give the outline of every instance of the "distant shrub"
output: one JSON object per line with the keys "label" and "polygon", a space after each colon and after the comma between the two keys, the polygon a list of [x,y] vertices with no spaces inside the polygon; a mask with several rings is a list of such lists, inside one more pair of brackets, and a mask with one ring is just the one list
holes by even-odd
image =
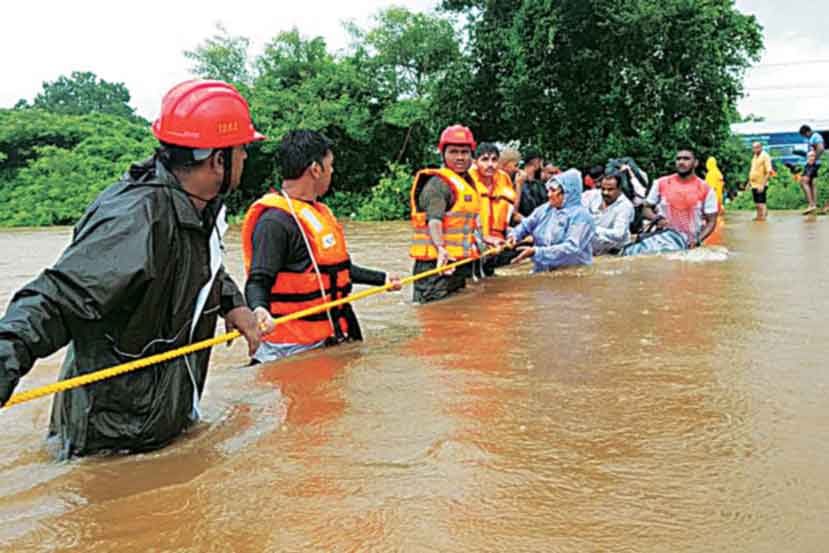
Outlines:
{"label": "distant shrub", "polygon": [[410,210],[410,201],[409,197],[412,179],[412,172],[406,165],[389,164],[389,173],[381,178],[378,184],[371,189],[368,197],[360,205],[356,215],[359,220],[376,221],[409,219]]}

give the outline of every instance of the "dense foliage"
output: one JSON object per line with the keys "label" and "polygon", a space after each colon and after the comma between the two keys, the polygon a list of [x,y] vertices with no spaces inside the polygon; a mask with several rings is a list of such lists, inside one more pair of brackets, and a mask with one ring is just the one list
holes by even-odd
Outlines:
{"label": "dense foliage", "polygon": [[[729,187],[737,186],[747,171],[747,148],[729,134],[728,124],[736,118],[735,104],[741,93],[742,73],[762,49],[760,29],[753,17],[742,15],[729,0],[444,0],[440,14],[414,13],[401,8],[383,9],[366,29],[347,23],[351,44],[345,51],[332,53],[321,37],[305,37],[296,29],[278,32],[258,57],[249,56],[249,39],[231,35],[223,28],[185,54],[195,76],[232,81],[249,100],[256,124],[272,140],[252,146],[241,187],[228,201],[231,212],[238,213],[280,179],[276,155],[279,137],[291,128],[304,127],[322,131],[336,142],[334,184],[328,200],[340,215],[371,219],[406,217],[410,176],[416,168],[439,162],[435,146],[441,128],[454,122],[470,125],[479,139],[534,147],[561,166],[582,167],[624,155],[631,155],[653,176],[668,172],[677,144],[692,144],[699,149],[702,165],[707,155],[716,155]],[[90,73],[76,72],[46,84],[31,105],[23,100],[12,110],[0,110],[0,225],[63,224],[75,221],[88,201],[123,172],[128,163],[152,152],[153,141],[147,124],[134,116],[124,84],[107,82]]]}
{"label": "dense foliage", "polygon": [[0,110],[0,207],[0,224],[8,226],[51,225],[64,225],[73,224],[97,195],[129,167],[131,162],[147,157],[153,150],[155,143],[147,125],[117,116],[93,113],[88,115],[62,115],[38,109]]}
{"label": "dense foliage", "polygon": [[[788,168],[781,166],[778,170],[777,174],[770,179],[767,191],[767,208],[774,210],[786,210],[807,208],[807,204],[803,190]],[[754,210],[755,206],[750,188],[749,187],[728,204],[728,210]],[[826,205],[829,201],[829,175],[824,171],[818,178],[817,182],[818,188],[818,206]],[[829,160],[824,155],[823,162],[824,168]]]}
{"label": "dense foliage", "polygon": [[730,0],[443,0],[444,7],[469,17],[469,75],[449,84],[446,103],[450,112],[468,114],[466,119],[480,136],[513,139],[535,146],[561,164],[582,167],[625,154],[635,159],[652,175],[670,171],[677,144],[695,145],[702,158],[715,154],[726,176],[734,169],[726,148],[736,103],[742,92],[742,75],[752,60],[756,61],[762,48],[762,32],[754,17],[739,13]]}

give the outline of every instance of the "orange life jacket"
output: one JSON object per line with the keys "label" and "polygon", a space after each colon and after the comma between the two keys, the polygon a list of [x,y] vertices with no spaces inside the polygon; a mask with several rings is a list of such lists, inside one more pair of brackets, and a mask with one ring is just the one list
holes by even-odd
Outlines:
{"label": "orange life jacket", "polygon": [[462,177],[448,168],[420,170],[415,176],[410,193],[411,217],[414,233],[409,253],[412,258],[420,260],[437,260],[437,251],[429,232],[426,212],[418,210],[417,200],[422,188],[431,177],[438,177],[449,186],[453,193],[454,203],[445,214],[443,218],[443,237],[446,249],[450,257],[456,260],[480,257],[474,235],[480,210],[480,203],[477,190]]}
{"label": "orange life jacket", "polygon": [[[271,291],[269,311],[273,317],[283,316],[347,296],[352,288],[350,269],[351,265],[342,228],[328,207],[318,202],[310,203],[296,199],[289,200],[283,195],[272,192],[257,200],[247,211],[242,226],[242,247],[245,272],[249,275],[253,254],[253,236],[257,221],[267,209],[279,209],[292,216],[298,223],[310,246],[309,254],[318,265],[320,276],[315,270],[313,261],[305,271],[297,272],[283,269],[278,274]],[[273,332],[262,338],[272,343],[313,344],[333,337],[342,338],[349,330],[347,310],[337,308],[278,325]]]}
{"label": "orange life jacket", "polygon": [[491,193],[480,177],[476,167],[472,167],[469,172],[475,182],[480,199],[481,209],[480,208],[481,226],[485,235],[492,236],[505,239],[511,216],[517,197],[512,185],[511,180],[506,172],[497,169],[494,177],[495,182]]}

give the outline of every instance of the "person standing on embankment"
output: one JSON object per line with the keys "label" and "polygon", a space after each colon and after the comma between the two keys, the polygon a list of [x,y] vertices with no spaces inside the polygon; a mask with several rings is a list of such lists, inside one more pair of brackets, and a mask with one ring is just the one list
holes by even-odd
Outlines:
{"label": "person standing on embankment", "polygon": [[749,176],[749,182],[756,207],[757,213],[754,221],[764,221],[767,216],[767,193],[768,185],[772,170],[772,162],[769,154],[764,151],[761,143],[755,141],[752,145],[753,153]]}
{"label": "person standing on embankment", "polygon": [[799,181],[809,205],[803,212],[804,215],[814,213],[817,209],[818,194],[816,181],[819,175],[821,167],[821,158],[825,150],[824,140],[821,134],[813,131],[809,125],[802,125],[799,130],[799,134],[808,140],[808,147],[810,152],[814,152],[815,156],[815,163],[811,165],[807,164]]}

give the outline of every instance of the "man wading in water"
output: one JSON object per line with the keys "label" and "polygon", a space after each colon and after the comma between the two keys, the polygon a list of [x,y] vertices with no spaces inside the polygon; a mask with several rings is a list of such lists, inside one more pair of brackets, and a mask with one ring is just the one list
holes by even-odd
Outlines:
{"label": "man wading in water", "polygon": [[[248,105],[234,87],[220,81],[187,81],[171,89],[162,100],[161,115],[151,128],[161,144],[154,156],[131,167],[121,180],[100,194],[76,225],[72,241],[55,264],[15,294],[0,324],[0,404],[7,402],[20,378],[30,370],[36,359],[45,357],[69,344],[60,376],[61,381],[213,337],[218,314],[224,316],[228,329],[237,328],[247,340],[251,356],[259,346],[260,332],[274,328],[270,318],[257,321],[232,279],[226,274],[222,262],[222,235],[226,228],[223,195],[239,186],[249,143],[265,139],[252,125]],[[61,458],[107,450],[147,451],[164,446],[199,419],[198,403],[206,381],[210,350],[204,350],[56,395],[53,405],[49,435],[58,445]]]}
{"label": "man wading in water", "polygon": [[676,173],[657,180],[651,188],[645,201],[643,212],[644,218],[654,222],[659,230],[673,229],[684,237],[687,248],[693,248],[702,244],[715,228],[719,211],[716,194],[707,183],[695,175],[694,171],[698,164],[694,151],[688,148],[678,150],[676,157]]}
{"label": "man wading in water", "polygon": [[[410,193],[411,217],[414,233],[409,254],[415,261],[413,271],[415,275],[443,266],[454,260],[480,257],[475,237],[477,231],[480,203],[474,181],[468,172],[471,166],[473,153],[477,145],[471,131],[464,126],[456,125],[447,128],[441,133],[438,148],[443,157],[443,169],[423,169],[415,176]],[[465,287],[467,278],[471,273],[471,264],[466,264],[447,274],[431,276],[414,283],[413,300],[418,303],[426,303],[442,299]]]}
{"label": "man wading in water", "polygon": [[[352,283],[380,286],[390,282],[397,291],[401,286],[399,276],[361,267],[352,263],[342,227],[327,206],[317,200],[329,190],[334,169],[334,155],[331,142],[320,133],[308,130],[294,130],[283,136],[278,155],[283,183],[279,192],[272,191],[255,202],[247,212],[242,229],[242,244],[245,269],[249,276],[245,289],[248,302],[260,318],[279,317],[342,298],[350,294]],[[263,337],[263,342],[254,355],[254,361],[261,362],[272,361],[329,344],[334,344],[347,340],[362,340],[360,326],[351,305],[346,305],[277,326],[273,332]]]}

